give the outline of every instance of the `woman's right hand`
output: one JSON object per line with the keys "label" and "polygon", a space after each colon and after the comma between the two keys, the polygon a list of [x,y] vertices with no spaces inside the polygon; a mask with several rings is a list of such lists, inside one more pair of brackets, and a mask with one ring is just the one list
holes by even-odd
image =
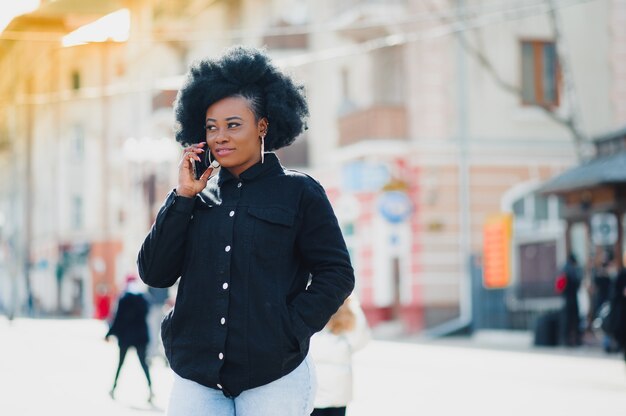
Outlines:
{"label": "woman's right hand", "polygon": [[191,198],[201,192],[206,186],[209,178],[213,170],[210,166],[205,172],[203,172],[200,178],[196,179],[194,170],[193,161],[201,161],[200,155],[205,152],[204,148],[207,144],[203,142],[201,143],[193,144],[183,150],[183,156],[179,166],[178,185],[176,189],[176,193],[181,196]]}

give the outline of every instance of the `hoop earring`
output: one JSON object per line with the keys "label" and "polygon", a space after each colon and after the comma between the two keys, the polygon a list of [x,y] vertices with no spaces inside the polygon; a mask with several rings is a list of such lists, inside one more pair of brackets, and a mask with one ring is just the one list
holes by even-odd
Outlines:
{"label": "hoop earring", "polygon": [[261,162],[263,165],[264,161],[264,139],[265,135],[261,136]]}
{"label": "hoop earring", "polygon": [[205,165],[214,169],[219,168],[220,166],[219,162],[216,160],[211,160],[211,154],[210,149],[207,149],[206,153],[205,154]]}

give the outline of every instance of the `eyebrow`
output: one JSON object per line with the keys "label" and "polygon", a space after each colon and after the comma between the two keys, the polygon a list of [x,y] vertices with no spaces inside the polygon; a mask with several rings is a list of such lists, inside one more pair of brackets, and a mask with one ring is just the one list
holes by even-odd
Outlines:
{"label": "eyebrow", "polygon": [[[227,121],[235,120],[239,120],[243,121],[243,118],[238,116],[231,116],[224,119]],[[211,118],[208,118],[204,121],[206,122],[212,121],[210,122],[215,122],[218,120]]]}

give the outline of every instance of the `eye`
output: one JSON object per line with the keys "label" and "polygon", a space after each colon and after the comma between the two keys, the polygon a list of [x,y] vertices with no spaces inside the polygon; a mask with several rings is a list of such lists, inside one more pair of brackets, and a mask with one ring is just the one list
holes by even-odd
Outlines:
{"label": "eye", "polygon": [[212,125],[206,125],[205,128],[207,131],[212,131],[216,130],[216,126]]}
{"label": "eye", "polygon": [[241,124],[237,122],[231,122],[229,123],[228,124],[228,128],[235,128],[240,126]]}

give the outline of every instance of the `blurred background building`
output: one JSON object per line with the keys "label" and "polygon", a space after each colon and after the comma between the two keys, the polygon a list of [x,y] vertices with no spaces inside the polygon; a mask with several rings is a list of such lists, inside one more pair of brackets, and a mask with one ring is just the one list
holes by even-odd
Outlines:
{"label": "blurred background building", "polygon": [[[278,63],[306,85],[311,111],[309,128],[291,147],[278,151],[284,165],[313,173],[325,186],[342,225],[356,270],[358,293],[371,325],[386,325],[404,332],[428,331],[435,334],[480,327],[529,328],[535,315],[558,305],[553,282],[569,249],[586,262],[597,247],[610,246],[615,253],[623,252],[624,194],[616,184],[610,205],[602,194],[586,188],[604,184],[608,179],[555,186],[546,181],[579,164],[592,163],[610,143],[611,155],[623,151],[626,120],[626,2],[611,0],[41,0],[11,19],[0,35],[0,303],[8,313],[95,315],[96,306],[115,296],[125,274],[135,272],[135,255],[165,194],[174,186],[180,149],[173,139],[173,102],[189,63],[237,43],[266,47]],[[592,212],[609,213],[612,239],[593,240]],[[573,212],[585,202],[584,216]]]}

